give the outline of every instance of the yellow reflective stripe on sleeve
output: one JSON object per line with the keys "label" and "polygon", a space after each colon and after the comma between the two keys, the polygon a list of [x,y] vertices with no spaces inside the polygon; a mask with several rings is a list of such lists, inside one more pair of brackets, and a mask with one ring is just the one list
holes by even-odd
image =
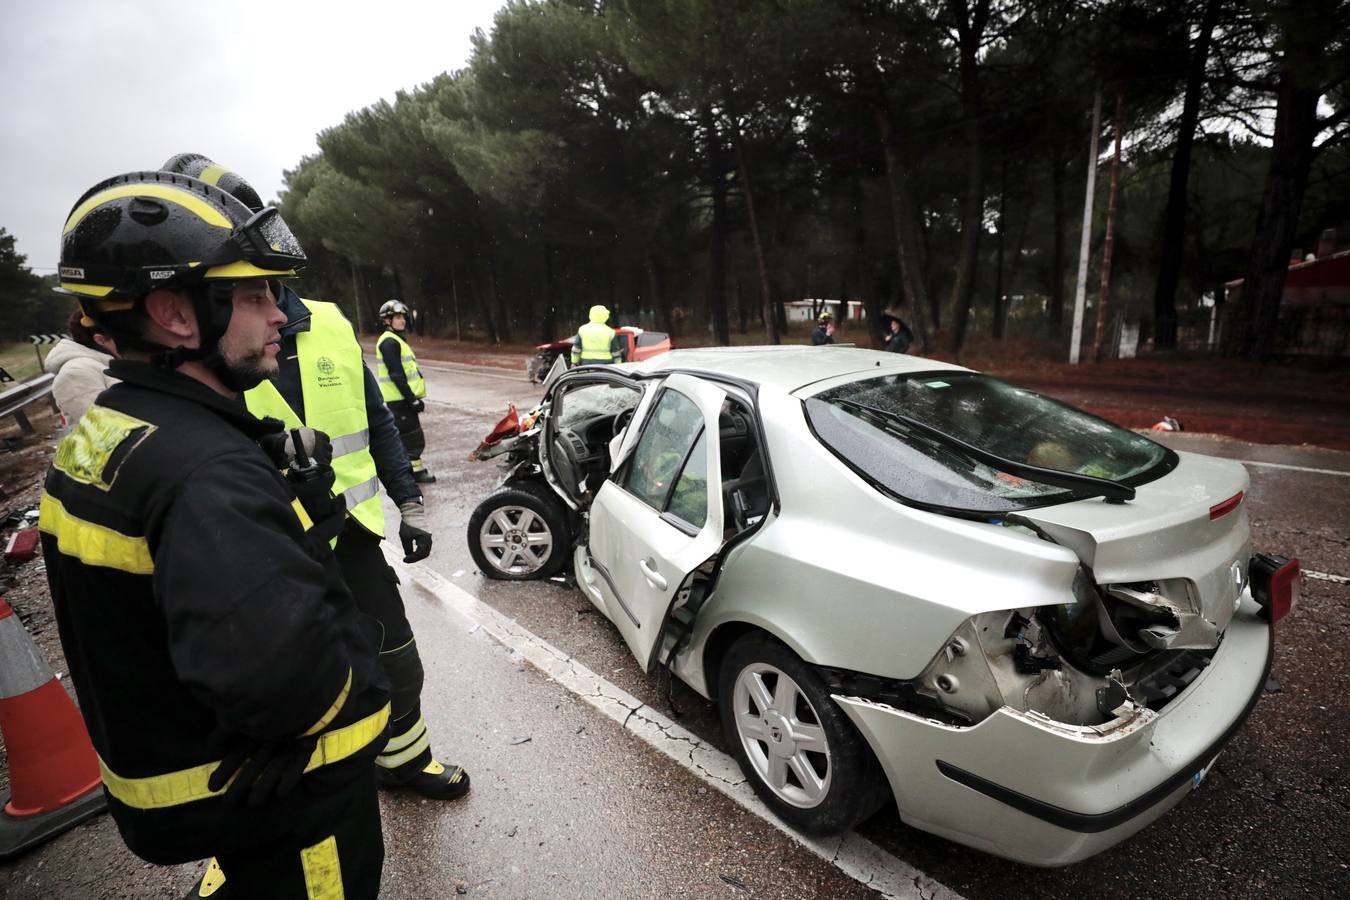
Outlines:
{"label": "yellow reflective stripe on sleeve", "polygon": [[244,260],[241,260],[224,265],[211,267],[206,270],[204,277],[208,279],[235,279],[285,277],[295,276],[295,271],[291,269],[280,270],[264,269]]}
{"label": "yellow reflective stripe on sleeve", "polygon": [[110,568],[138,575],[153,574],[154,567],[146,538],[126,535],[107,527],[84,520],[69,514],[62,503],[44,492],[40,501],[39,529],[55,537],[59,551],[87,565]]}
{"label": "yellow reflective stripe on sleeve", "polygon": [[307,531],[313,527],[313,522],[308,513],[299,499],[293,499],[291,504],[304,530]]}
{"label": "yellow reflective stripe on sleeve", "polygon": [[232,229],[230,221],[213,205],[181,187],[165,184],[135,183],[116,186],[93,195],[72,212],[63,229],[63,235],[71,232],[88,213],[101,204],[126,197],[152,197],[172,202],[189,210],[211,225],[226,229]]}
{"label": "yellow reflective stripe on sleeve", "polygon": [[326,713],[319,719],[314,726],[304,732],[304,736],[310,736],[323,730],[339,713],[349,695],[352,682],[352,673],[350,667],[343,687],[340,691],[337,698]]}
{"label": "yellow reflective stripe on sleeve", "polygon": [[213,185],[218,185],[221,177],[230,171],[219,164],[212,164],[204,169],[197,177],[200,180]]}
{"label": "yellow reflective stripe on sleeve", "polygon": [[322,841],[301,851],[301,860],[308,900],[344,900],[344,893],[337,847],[335,836],[331,835]]}
{"label": "yellow reflective stripe on sleeve", "polygon": [[64,289],[74,293],[95,297],[102,297],[112,292],[113,287],[88,284],[82,284],[62,282],[60,286]]}
{"label": "yellow reflective stripe on sleeve", "polygon": [[[127,806],[139,809],[157,809],[189,803],[220,795],[225,789],[213,791],[208,788],[208,779],[221,762],[215,761],[187,769],[155,776],[133,778],[116,775],[100,757],[99,764],[104,785],[113,797]],[[338,762],[355,754],[382,736],[388,724],[390,708],[386,703],[380,710],[354,723],[322,734],[304,771],[309,772],[321,766]]]}

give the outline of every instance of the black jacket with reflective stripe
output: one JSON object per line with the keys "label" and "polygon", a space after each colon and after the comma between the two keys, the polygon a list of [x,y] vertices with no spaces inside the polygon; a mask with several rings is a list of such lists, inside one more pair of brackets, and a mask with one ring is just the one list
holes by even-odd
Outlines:
{"label": "black jacket with reflective stripe", "polygon": [[[190,377],[141,364],[115,360],[109,371],[122,382],[106,391],[59,449],[47,476],[41,521],[44,557],[63,646],[91,738],[104,765],[120,779],[147,779],[214,763],[235,747],[295,739],[330,714],[350,676],[350,690],[326,732],[368,718],[386,703],[387,686],[378,667],[378,627],[356,609],[325,544],[307,540],[287,483],[254,441],[270,427]],[[278,815],[305,815],[305,790],[283,803],[251,810],[233,808],[216,797],[141,809],[110,797],[110,808],[130,848],[144,858],[162,863],[199,859],[246,845],[256,824]],[[305,776],[312,786],[345,783],[368,767],[384,741],[378,737],[360,752]]]}

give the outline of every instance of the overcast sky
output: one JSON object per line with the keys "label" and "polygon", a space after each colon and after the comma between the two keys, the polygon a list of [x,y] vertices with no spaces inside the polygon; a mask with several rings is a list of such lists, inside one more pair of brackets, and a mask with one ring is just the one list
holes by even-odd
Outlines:
{"label": "overcast sky", "polygon": [[506,0],[379,0],[357,3],[346,0],[235,0],[229,3],[165,2],[161,0],[0,0],[0,225],[17,237],[17,248],[37,274],[49,274],[58,263],[60,227],[78,196],[103,178],[133,170],[156,168],[178,152],[200,152],[245,176],[267,201],[277,196],[285,170],[316,150],[316,132],[341,122],[343,115],[465,65],[474,28],[490,32],[494,13]]}

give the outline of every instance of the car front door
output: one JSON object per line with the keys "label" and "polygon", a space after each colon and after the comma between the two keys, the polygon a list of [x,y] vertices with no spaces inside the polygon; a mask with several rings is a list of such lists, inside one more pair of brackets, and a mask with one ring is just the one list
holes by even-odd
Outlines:
{"label": "car front door", "polygon": [[719,550],[723,542],[723,512],[718,435],[719,416],[727,393],[709,383],[678,373],[667,378],[642,424],[641,434],[615,474],[598,491],[590,513],[589,554],[609,616],[644,669],[649,669],[666,617],[687,577]]}

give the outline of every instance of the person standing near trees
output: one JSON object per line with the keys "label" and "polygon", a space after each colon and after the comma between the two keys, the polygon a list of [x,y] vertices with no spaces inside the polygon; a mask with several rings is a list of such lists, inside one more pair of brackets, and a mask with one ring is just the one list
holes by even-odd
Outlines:
{"label": "person standing near trees", "polygon": [[[58,291],[77,298],[83,311],[116,345],[110,373],[121,382],[104,391],[55,452],[40,504],[43,555],[62,643],[99,764],[110,811],[129,849],[152,864],[170,865],[216,856],[240,898],[377,897],[384,853],[373,761],[383,746],[391,707],[377,655],[377,624],[357,611],[326,542],[315,538],[343,516],[328,490],[333,479],[316,432],[283,434],[277,422],[260,421],[243,408],[237,395],[276,372],[281,315],[269,286],[304,265],[305,255],[274,208],[255,212],[212,183],[162,172],[136,172],[101,181],[78,200],[64,225]],[[299,497],[278,464],[315,475]]]}
{"label": "person standing near trees", "polygon": [[887,331],[883,336],[885,350],[889,352],[906,353],[909,349],[913,341],[913,331],[897,316],[888,314],[889,322]]}
{"label": "person standing near trees", "polygon": [[591,307],[588,314],[588,322],[582,325],[573,339],[570,359],[572,366],[623,362],[623,345],[615,330],[607,324],[611,314],[605,306],[598,304]]}
{"label": "person standing near trees", "polygon": [[426,468],[421,456],[425,448],[425,436],[420,424],[420,414],[425,408],[424,399],[426,395],[425,381],[418,367],[415,354],[404,337],[408,321],[409,308],[398,299],[391,299],[380,306],[379,315],[387,330],[377,339],[378,379],[382,395],[395,419],[401,437],[411,463],[414,481],[418,483],[433,483],[437,480]]}
{"label": "person standing near trees", "polygon": [[811,335],[811,345],[816,346],[833,344],[835,327],[832,314],[828,312],[822,312],[818,318],[818,323]]}

